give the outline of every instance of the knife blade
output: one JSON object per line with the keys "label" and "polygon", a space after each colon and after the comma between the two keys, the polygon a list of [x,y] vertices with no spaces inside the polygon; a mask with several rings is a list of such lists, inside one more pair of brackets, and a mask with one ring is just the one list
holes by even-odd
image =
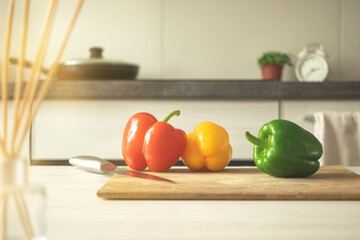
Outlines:
{"label": "knife blade", "polygon": [[164,182],[169,183],[176,183],[168,179],[149,174],[141,172],[118,167],[114,164],[103,159],[93,156],[87,156],[77,156],[69,158],[69,163],[74,166],[78,167],[80,169],[88,172],[104,174],[105,173],[113,173],[126,176],[149,180]]}

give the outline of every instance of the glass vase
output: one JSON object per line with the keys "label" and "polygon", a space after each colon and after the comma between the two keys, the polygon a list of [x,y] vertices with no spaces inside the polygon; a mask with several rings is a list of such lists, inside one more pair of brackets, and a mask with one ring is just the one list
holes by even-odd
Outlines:
{"label": "glass vase", "polygon": [[0,240],[10,239],[13,240],[21,239],[41,240],[46,239],[45,219],[46,201],[45,189],[42,185],[34,184],[29,184],[28,179],[28,163],[24,158],[8,159],[0,159]]}

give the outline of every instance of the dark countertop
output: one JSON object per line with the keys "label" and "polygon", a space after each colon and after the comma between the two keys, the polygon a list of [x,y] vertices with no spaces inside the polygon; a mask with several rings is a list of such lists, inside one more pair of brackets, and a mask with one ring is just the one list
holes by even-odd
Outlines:
{"label": "dark countertop", "polygon": [[261,100],[265,99],[280,100],[287,100],[291,99],[295,100],[348,99],[360,99],[360,81],[343,82],[341,81],[309,83],[295,82],[285,82],[250,80],[246,81],[242,80],[218,80],[214,81],[210,80],[131,80],[79,80],[75,81],[65,80],[60,81],[54,81],[48,94],[47,99],[163,99],[220,99]]}

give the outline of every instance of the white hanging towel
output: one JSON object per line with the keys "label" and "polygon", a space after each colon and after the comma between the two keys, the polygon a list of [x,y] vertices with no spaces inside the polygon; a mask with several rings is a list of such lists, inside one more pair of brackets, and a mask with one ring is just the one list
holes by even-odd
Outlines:
{"label": "white hanging towel", "polygon": [[314,112],[315,121],[314,130],[315,135],[322,144],[324,152],[320,162],[321,165],[331,165],[354,166],[360,166],[360,112]]}

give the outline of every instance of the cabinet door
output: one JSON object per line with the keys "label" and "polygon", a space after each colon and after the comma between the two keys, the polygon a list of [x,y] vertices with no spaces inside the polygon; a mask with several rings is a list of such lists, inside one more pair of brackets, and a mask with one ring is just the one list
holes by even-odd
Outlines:
{"label": "cabinet door", "polygon": [[[14,116],[14,105],[13,101],[8,101],[7,112],[7,145],[6,143],[8,151],[10,150],[13,136],[14,124],[15,123]],[[20,156],[24,158],[29,159],[29,143],[30,145],[29,137],[29,133],[27,132],[25,136],[25,139],[21,147]],[[0,131],[1,137],[4,137],[3,124],[2,118],[4,113],[3,112],[2,106],[0,103],[0,117],[1,115]],[[16,135],[15,149],[17,146],[18,148],[19,140],[23,134],[23,130],[21,127]],[[25,117],[27,117],[28,116],[24,116],[22,123],[23,125],[25,122]]]}
{"label": "cabinet door", "polygon": [[314,112],[323,111],[360,111],[360,101],[342,101],[283,101],[281,109],[281,117],[294,122],[311,132],[314,132],[314,121],[307,121],[303,120],[303,116],[310,115],[308,116],[313,116]]}
{"label": "cabinet door", "polygon": [[34,123],[33,140],[33,159],[54,160],[63,160],[75,155],[93,155],[109,159],[122,159],[121,149],[123,132],[128,119],[135,113],[144,111],[152,113],[158,120],[162,120],[170,111],[181,109],[181,115],[168,120],[175,128],[181,128],[187,133],[192,131],[197,124],[203,121],[211,121],[224,127],[229,133],[231,143],[233,147],[233,159],[252,159],[252,145],[247,142],[244,137],[244,132],[248,130],[256,134],[264,123],[276,118],[278,114],[278,105],[276,101],[237,101],[191,100],[82,100],[73,101],[47,100],[43,104]]}

